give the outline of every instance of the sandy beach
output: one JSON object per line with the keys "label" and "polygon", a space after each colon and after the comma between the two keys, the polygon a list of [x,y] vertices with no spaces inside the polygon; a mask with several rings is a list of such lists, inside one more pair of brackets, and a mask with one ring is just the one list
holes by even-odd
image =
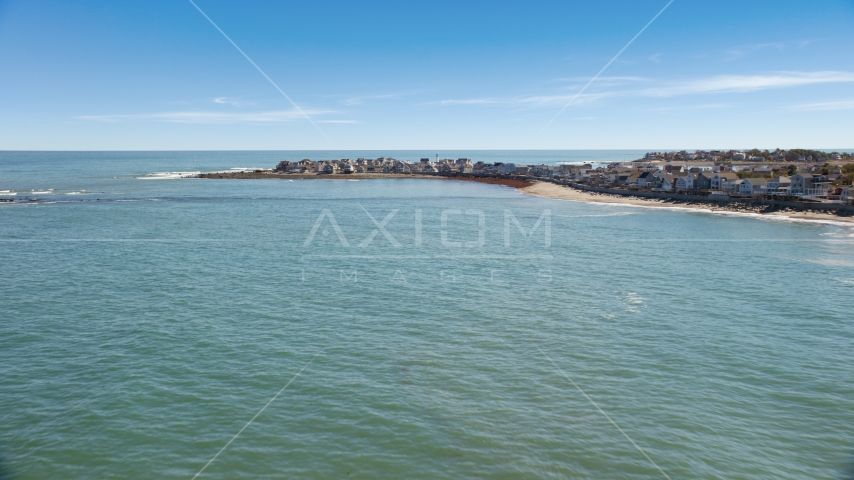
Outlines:
{"label": "sandy beach", "polygon": [[761,206],[739,206],[732,204],[715,205],[702,202],[693,202],[673,201],[588,192],[547,182],[535,182],[531,185],[518,188],[521,192],[532,195],[550,198],[595,203],[617,204],[653,208],[681,208],[695,210],[705,210],[710,212],[731,213],[740,213],[767,216],[774,216],[806,221],[837,222],[854,224],[854,217],[822,213],[791,210],[773,211]]}

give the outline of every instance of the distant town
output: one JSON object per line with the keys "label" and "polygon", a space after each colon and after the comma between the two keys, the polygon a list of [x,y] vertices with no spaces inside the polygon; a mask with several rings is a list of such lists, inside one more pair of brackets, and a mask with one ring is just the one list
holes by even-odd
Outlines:
{"label": "distant town", "polygon": [[770,151],[753,149],[748,151],[702,151],[649,152],[642,158],[629,162],[598,164],[525,165],[512,163],[487,163],[466,158],[451,159],[423,158],[419,161],[399,160],[392,158],[319,160],[281,161],[270,173],[278,175],[352,175],[379,174],[448,176],[501,177],[551,181],[559,184],[599,187],[617,190],[680,193],[688,195],[786,199],[802,201],[851,204],[854,199],[854,166],[850,153],[826,152],[799,149]]}

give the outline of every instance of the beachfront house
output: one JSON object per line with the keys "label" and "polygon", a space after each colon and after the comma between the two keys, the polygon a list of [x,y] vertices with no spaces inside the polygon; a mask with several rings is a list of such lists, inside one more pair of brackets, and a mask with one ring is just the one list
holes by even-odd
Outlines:
{"label": "beachfront house", "polygon": [[654,171],[645,171],[638,176],[636,182],[638,187],[645,188],[652,187],[655,183],[657,178]]}
{"label": "beachfront house", "polygon": [[731,184],[738,180],[738,176],[736,173],[729,171],[720,171],[714,173],[711,178],[711,190],[724,191],[731,190],[731,188],[726,188]]}
{"label": "beachfront house", "polygon": [[738,192],[742,195],[758,195],[764,193],[766,186],[769,180],[765,178],[748,178],[743,180],[739,184],[739,188]]}
{"label": "beachfront house", "polygon": [[711,182],[713,174],[708,171],[703,171],[698,173],[695,179],[695,183],[694,188],[701,190],[711,190]]}
{"label": "beachfront house", "polygon": [[779,176],[773,178],[767,182],[766,189],[766,193],[771,194],[786,194],[791,185],[791,178],[783,176]]}
{"label": "beachfront house", "polygon": [[659,189],[663,191],[672,191],[674,187],[677,180],[675,176],[670,174],[664,174],[659,177],[660,179]]}
{"label": "beachfront house", "polygon": [[410,173],[406,170],[409,170],[407,165],[403,162],[397,160],[394,164],[394,172],[397,173]]}
{"label": "beachfront house", "polygon": [[814,179],[813,175],[805,172],[803,173],[799,172],[791,177],[791,184],[788,192],[793,195],[807,195],[813,188]]}
{"label": "beachfront house", "polygon": [[694,188],[694,176],[688,173],[680,174],[675,183],[675,189],[678,191],[686,191]]}
{"label": "beachfront house", "polygon": [[626,181],[626,186],[637,186],[639,178],[641,174],[637,173],[636,174],[632,174]]}

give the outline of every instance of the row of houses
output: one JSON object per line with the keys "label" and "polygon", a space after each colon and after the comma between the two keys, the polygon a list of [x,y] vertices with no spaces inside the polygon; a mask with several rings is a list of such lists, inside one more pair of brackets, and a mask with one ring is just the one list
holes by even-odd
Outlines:
{"label": "row of houses", "polygon": [[735,150],[723,151],[714,150],[710,151],[698,150],[692,153],[686,151],[658,152],[649,152],[644,155],[643,160],[676,161],[701,160],[708,160],[713,161],[722,160],[762,162],[767,160],[809,163],[814,162],[822,163],[828,160],[835,161],[850,158],[850,154],[834,152],[827,154],[820,152],[814,157],[808,153],[801,155],[799,150],[789,151],[778,149],[771,151],[767,150],[761,151],[755,149],[748,152],[744,152]]}
{"label": "row of houses", "polygon": [[[651,171],[641,171],[637,169],[619,167],[610,169],[578,169],[565,177],[567,181],[599,186],[694,194],[718,192],[732,196],[752,196],[775,195],[795,196],[846,201],[850,197],[848,188],[831,188],[832,176],[818,172],[801,171],[791,176],[752,176],[741,178],[738,173],[730,170],[717,170],[719,171],[688,169],[666,169]],[[829,198],[836,196],[840,198]]]}
{"label": "row of houses", "polygon": [[554,180],[598,186],[693,194],[710,193],[714,192],[734,196],[784,195],[846,201],[850,197],[848,188],[835,188],[830,185],[842,177],[838,168],[822,174],[818,167],[803,167],[796,173],[790,176],[772,175],[779,171],[786,171],[786,165],[749,165],[732,167],[728,164],[716,164],[712,162],[699,162],[692,165],[665,164],[661,166],[651,163],[633,163],[629,166],[613,164],[606,167],[594,168],[590,164],[580,165],[545,165],[519,166],[511,164],[497,164],[480,170],[476,164],[474,172],[510,175],[524,175],[530,177],[547,177]]}
{"label": "row of houses", "polygon": [[596,186],[694,194],[707,194],[718,193],[733,196],[752,196],[775,195],[809,197],[819,200],[849,201],[849,188],[836,188],[831,185],[842,177],[840,169],[803,165],[792,175],[774,175],[778,172],[787,173],[786,164],[744,164],[703,161],[659,164],[640,161],[595,168],[591,164],[577,165],[524,165],[506,162],[487,163],[464,158],[439,160],[438,155],[435,160],[423,157],[417,163],[388,157],[313,161],[306,159],[296,162],[282,161],[276,166],[276,171],[292,173],[336,174],[343,173],[462,174],[534,177]]}
{"label": "row of houses", "polygon": [[413,162],[406,160],[399,160],[388,157],[382,157],[375,159],[359,158],[355,160],[347,159],[313,161],[307,158],[297,162],[282,161],[276,166],[275,171],[289,173],[341,174],[360,173],[393,173],[402,174],[423,173],[427,174],[434,173],[473,173],[474,166],[469,158],[436,160],[432,162],[427,158],[423,158],[418,162]]}

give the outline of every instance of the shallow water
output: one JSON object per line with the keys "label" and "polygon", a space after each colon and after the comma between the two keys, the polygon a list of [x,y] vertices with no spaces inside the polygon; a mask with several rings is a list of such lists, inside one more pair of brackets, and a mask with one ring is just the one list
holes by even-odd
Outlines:
{"label": "shallow water", "polygon": [[[322,181],[137,179],[153,173],[222,170],[321,155],[302,152],[232,152],[184,153],[0,153],[0,189],[19,192],[15,204],[0,204],[0,368],[0,459],[11,478],[191,478],[290,381],[294,380],[204,471],[199,478],[277,477],[436,478],[480,477],[665,478],[749,478],[840,478],[854,457],[854,329],[849,301],[854,285],[854,231],[850,227],[543,199],[498,186],[433,180]],[[18,202],[50,187],[32,205]]]}

